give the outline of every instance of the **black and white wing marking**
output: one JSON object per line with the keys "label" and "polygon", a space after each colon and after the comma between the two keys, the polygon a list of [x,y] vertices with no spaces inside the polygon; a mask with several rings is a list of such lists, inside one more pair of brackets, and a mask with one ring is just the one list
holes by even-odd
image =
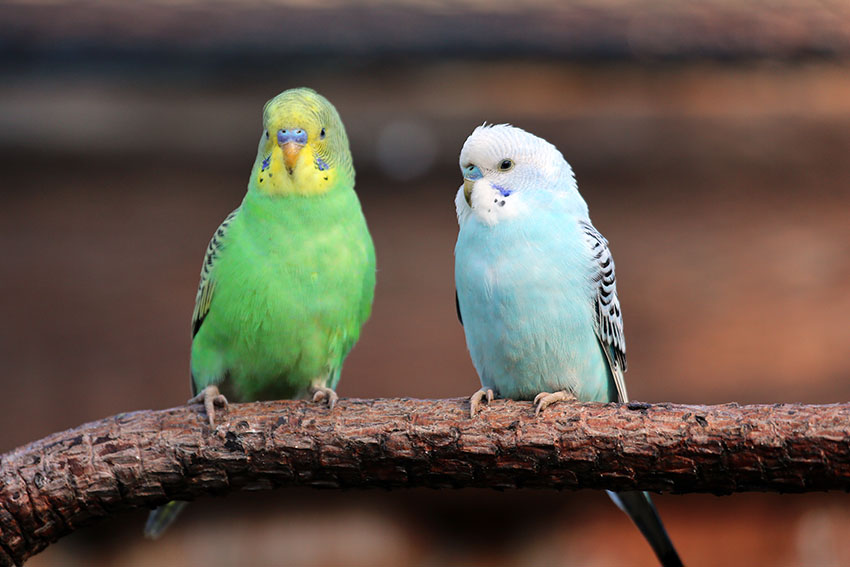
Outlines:
{"label": "black and white wing marking", "polygon": [[194,339],[209,311],[215,288],[215,281],[213,275],[213,268],[222,248],[229,225],[240,209],[238,207],[225,218],[212,237],[206,251],[201,273],[192,320],[192,335]]}
{"label": "black and white wing marking", "polygon": [[595,314],[595,330],[610,365],[620,401],[627,402],[628,398],[623,373],[627,370],[626,350],[621,309],[616,290],[615,266],[607,241],[588,221],[580,221],[580,225],[591,248],[594,265],[594,274],[593,279],[596,284]]}

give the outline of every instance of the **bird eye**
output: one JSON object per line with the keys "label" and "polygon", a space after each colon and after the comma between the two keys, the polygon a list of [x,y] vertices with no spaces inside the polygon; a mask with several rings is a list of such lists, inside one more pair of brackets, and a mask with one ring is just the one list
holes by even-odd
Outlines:
{"label": "bird eye", "polygon": [[326,135],[326,131],[324,127],[323,127],[320,132],[320,139],[324,139]]}
{"label": "bird eye", "polygon": [[514,165],[513,161],[509,159],[505,159],[500,162],[499,166],[499,170],[502,171],[507,171],[511,169]]}
{"label": "bird eye", "polygon": [[269,133],[267,129],[265,132],[265,136],[268,140],[269,137]]}

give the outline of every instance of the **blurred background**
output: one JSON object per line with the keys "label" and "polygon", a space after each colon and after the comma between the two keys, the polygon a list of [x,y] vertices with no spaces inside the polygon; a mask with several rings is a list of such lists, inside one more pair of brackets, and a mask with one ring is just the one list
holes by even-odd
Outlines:
{"label": "blurred background", "polygon": [[[357,187],[377,247],[379,270],[374,313],[346,365],[339,392],[353,397],[466,397],[479,386],[455,314],[453,291],[454,195],[461,181],[456,159],[465,137],[481,122],[510,122],[551,140],[572,164],[594,220],[614,251],[629,348],[628,392],[637,400],[685,403],[836,402],[850,399],[850,213],[850,6],[845,2],[790,0],[776,2],[621,0],[577,3],[427,0],[342,2],[330,0],[79,2],[52,0],[0,4],[0,368],[0,452],[78,424],[124,411],[176,406],[189,396],[189,324],[202,257],[211,233],[243,196],[261,128],[261,105],[284,88],[310,85],[335,103],[346,124],[358,173]],[[349,491],[283,490],[200,500],[158,543],[142,539],[143,510],[76,532],[33,559],[32,566],[181,565],[654,565],[652,552],[626,518],[600,492]],[[743,495],[660,495],[655,502],[688,565],[850,565],[850,498],[847,494]]]}

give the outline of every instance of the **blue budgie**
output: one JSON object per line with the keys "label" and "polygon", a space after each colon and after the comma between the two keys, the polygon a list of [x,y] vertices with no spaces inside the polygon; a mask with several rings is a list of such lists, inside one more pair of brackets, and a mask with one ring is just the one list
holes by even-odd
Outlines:
{"label": "blue budgie", "polygon": [[[483,386],[470,400],[471,415],[495,396],[520,400],[534,400],[536,414],[555,402],[575,400],[608,402],[628,400],[623,374],[626,369],[626,351],[620,306],[616,291],[614,264],[605,238],[591,224],[586,203],[579,193],[572,169],[554,145],[510,124],[477,127],[465,142],[459,158],[464,182],[455,199],[460,230],[455,251],[456,302],[470,354]],[[665,567],[680,566],[681,561],[647,492],[608,492],[616,504],[633,519]]]}

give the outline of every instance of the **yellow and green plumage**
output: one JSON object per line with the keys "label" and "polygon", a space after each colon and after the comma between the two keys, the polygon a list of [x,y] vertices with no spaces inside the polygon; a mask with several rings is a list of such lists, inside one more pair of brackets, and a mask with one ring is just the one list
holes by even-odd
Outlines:
{"label": "yellow and green plumage", "polygon": [[[233,401],[311,397],[333,406],[343,361],[359,337],[360,329],[370,314],[375,284],[375,252],[354,187],[354,171],[346,133],[336,109],[325,98],[307,88],[284,91],[264,106],[263,131],[245,199],[219,226],[207,249],[193,315],[191,365],[193,391],[205,401],[211,425],[213,421],[213,401],[223,401],[219,391]],[[181,503],[171,503],[151,512],[145,534],[154,538],[167,527],[182,507]]]}

